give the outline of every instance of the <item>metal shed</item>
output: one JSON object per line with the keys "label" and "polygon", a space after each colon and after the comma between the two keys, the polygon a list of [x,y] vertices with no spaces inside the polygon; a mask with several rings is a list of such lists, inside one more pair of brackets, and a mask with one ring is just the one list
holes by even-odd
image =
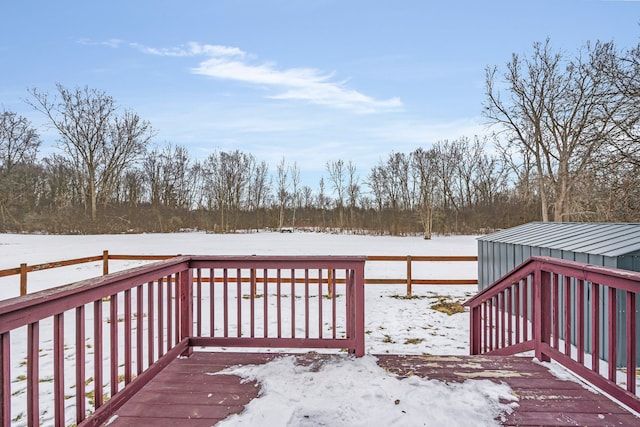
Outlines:
{"label": "metal shed", "polygon": [[[485,289],[498,279],[532,256],[540,255],[580,262],[635,271],[640,271],[640,223],[553,223],[534,222],[504,230],[478,238],[478,282],[479,290]],[[622,327],[618,334],[617,340],[618,354],[626,347],[624,321],[626,296],[621,293],[617,296],[618,318]],[[601,324],[601,354],[605,355],[609,340],[606,334],[606,327]],[[606,310],[608,299],[601,288],[600,302]],[[640,311],[636,311],[636,322],[640,323]],[[590,322],[587,322],[587,336],[590,337]],[[592,296],[587,292],[585,297],[588,303]],[[637,340],[638,346],[637,350],[640,355],[640,340]],[[592,343],[587,342],[588,350]],[[576,337],[574,329],[572,340]]]}

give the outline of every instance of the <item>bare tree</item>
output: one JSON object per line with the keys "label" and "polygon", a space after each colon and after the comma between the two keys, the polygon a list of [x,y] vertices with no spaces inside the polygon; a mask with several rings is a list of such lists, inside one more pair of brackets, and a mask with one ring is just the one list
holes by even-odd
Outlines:
{"label": "bare tree", "polygon": [[220,215],[220,230],[227,233],[231,228],[236,229],[242,202],[246,199],[248,185],[255,160],[253,156],[237,150],[230,153],[220,151],[212,154],[206,159],[205,167],[208,172],[208,187]]}
{"label": "bare tree", "polygon": [[344,163],[342,160],[330,161],[325,164],[332,184],[334,192],[337,196],[336,201],[336,205],[338,212],[338,225],[340,229],[344,229],[344,209],[345,187],[345,176]]}
{"label": "bare tree", "polygon": [[289,198],[288,185],[288,174],[289,170],[286,165],[284,156],[279,163],[277,167],[277,198],[279,207],[278,226],[281,229],[284,225],[284,219],[286,206]]}
{"label": "bare tree", "polygon": [[486,77],[487,97],[484,113],[491,122],[501,126],[509,143],[518,145],[531,154],[536,168],[543,220],[548,222],[551,209],[554,221],[564,221],[571,213],[569,207],[572,190],[584,172],[595,160],[606,141],[612,122],[606,113],[606,106],[611,94],[608,80],[603,70],[598,64],[610,55],[612,46],[605,43],[588,44],[579,51],[576,58],[568,59],[561,52],[554,52],[548,40],[544,43],[535,43],[531,57],[522,59],[514,54],[504,75],[509,99],[504,100],[496,83],[497,68],[488,68]]}
{"label": "bare tree", "polygon": [[361,190],[359,181],[359,177],[356,172],[357,168],[355,163],[351,161],[347,164],[348,181],[347,188],[348,197],[349,215],[349,224],[350,228],[356,227],[356,208],[357,202],[360,196],[360,192]]}
{"label": "bare tree", "polygon": [[296,210],[298,207],[300,197],[299,193],[300,189],[300,169],[295,161],[290,167],[291,176],[292,192],[292,221],[291,226],[295,229],[296,215]]}
{"label": "bare tree", "polygon": [[[34,191],[33,185],[36,156],[41,143],[38,133],[27,119],[13,112],[5,110],[0,113],[0,218],[4,224],[7,218],[13,218],[9,209],[20,200],[33,196]],[[22,212],[30,208],[22,204]]]}
{"label": "bare tree", "polygon": [[60,147],[70,160],[76,172],[81,177],[85,195],[85,204],[89,207],[92,219],[96,219],[97,205],[100,199],[106,200],[124,169],[139,159],[154,134],[150,124],[140,118],[137,114],[127,111],[120,116],[114,100],[104,92],[87,88],[68,89],[57,83],[58,96],[51,97],[47,94],[34,89],[30,90],[33,99],[29,103],[37,110],[45,114],[60,135]]}
{"label": "bare tree", "polygon": [[436,196],[440,182],[437,171],[438,164],[437,159],[437,151],[432,148],[428,150],[419,148],[411,154],[412,167],[419,185],[419,200],[418,202],[420,219],[424,230],[424,239],[431,240],[433,231],[433,220]]}
{"label": "bare tree", "polygon": [[256,223],[255,224],[256,228],[260,228],[260,210],[266,206],[267,201],[271,188],[271,182],[268,178],[269,170],[267,163],[264,161],[256,163],[251,174],[251,181],[248,190],[248,202],[250,209],[254,211]]}

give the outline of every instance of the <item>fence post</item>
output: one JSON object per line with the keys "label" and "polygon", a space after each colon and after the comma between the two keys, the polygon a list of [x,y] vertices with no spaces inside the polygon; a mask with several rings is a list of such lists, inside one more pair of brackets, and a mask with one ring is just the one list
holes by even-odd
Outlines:
{"label": "fence post", "polygon": [[412,258],[409,254],[407,257],[407,297],[412,297]]}
{"label": "fence post", "polygon": [[109,259],[108,250],[103,250],[103,275],[108,275],[109,273]]}
{"label": "fence post", "polygon": [[20,295],[22,296],[27,294],[27,264],[23,262],[20,266]]}
{"label": "fence post", "polygon": [[327,296],[328,298],[332,298],[333,296],[333,269],[330,268],[326,271],[328,271],[327,283],[328,285],[328,292]]}

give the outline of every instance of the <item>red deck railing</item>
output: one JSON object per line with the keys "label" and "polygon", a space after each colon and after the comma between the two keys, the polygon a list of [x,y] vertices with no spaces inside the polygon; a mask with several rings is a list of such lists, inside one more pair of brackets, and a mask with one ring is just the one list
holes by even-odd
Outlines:
{"label": "red deck railing", "polygon": [[[635,410],[640,412],[640,400],[637,395],[636,374],[637,358],[636,299],[640,289],[640,273],[584,264],[548,257],[532,257],[468,301],[471,321],[470,338],[471,354],[492,354],[509,355],[534,350],[537,358],[542,361],[553,359],[594,385]],[[625,355],[617,354],[617,339],[620,335],[626,338]],[[618,380],[617,362],[620,358],[626,374],[623,380]],[[606,368],[601,368],[602,358],[607,360]],[[617,318],[624,311],[624,322]],[[601,348],[606,348],[606,354],[601,354]]]}
{"label": "red deck railing", "polygon": [[[1,425],[24,424],[35,427],[41,423],[95,425],[108,419],[110,414],[140,389],[172,360],[193,351],[193,346],[226,347],[344,348],[360,357],[364,352],[364,257],[209,257],[181,256],[149,265],[0,302],[0,421]],[[53,411],[42,411],[43,399],[53,401]]]}

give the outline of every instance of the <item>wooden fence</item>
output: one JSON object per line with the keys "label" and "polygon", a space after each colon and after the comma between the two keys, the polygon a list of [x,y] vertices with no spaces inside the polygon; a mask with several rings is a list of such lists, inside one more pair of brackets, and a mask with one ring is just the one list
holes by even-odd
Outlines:
{"label": "wooden fence", "polygon": [[[414,285],[478,285],[477,279],[431,279],[417,278],[413,272],[415,263],[430,262],[477,262],[477,256],[366,256],[366,262],[385,262],[402,263],[406,265],[406,276],[399,278],[365,278],[365,284],[406,285],[406,296],[411,298]],[[103,275],[109,274],[109,260],[130,261],[159,261],[172,258],[178,255],[114,255],[105,250],[101,255],[30,265],[23,263],[19,267],[0,270],[0,278],[15,275],[20,275],[20,295],[26,295],[28,291],[28,273],[86,263],[101,261],[103,266]],[[248,281],[249,277],[241,280]],[[329,294],[333,289],[329,287]]]}

